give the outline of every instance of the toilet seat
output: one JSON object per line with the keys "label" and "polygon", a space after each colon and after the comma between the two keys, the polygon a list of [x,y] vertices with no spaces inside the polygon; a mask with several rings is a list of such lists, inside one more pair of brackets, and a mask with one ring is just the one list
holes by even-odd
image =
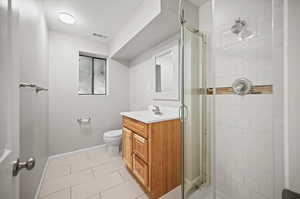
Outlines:
{"label": "toilet seat", "polygon": [[120,129],[118,130],[114,130],[106,132],[105,132],[103,137],[106,138],[116,138],[121,137],[122,133],[122,130]]}

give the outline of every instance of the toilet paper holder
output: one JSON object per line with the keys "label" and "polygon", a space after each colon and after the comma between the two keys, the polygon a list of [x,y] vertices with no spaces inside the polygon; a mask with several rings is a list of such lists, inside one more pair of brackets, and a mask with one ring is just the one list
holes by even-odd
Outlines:
{"label": "toilet paper holder", "polygon": [[77,121],[80,125],[81,124],[90,123],[91,122],[91,118],[89,117],[87,118],[78,118]]}

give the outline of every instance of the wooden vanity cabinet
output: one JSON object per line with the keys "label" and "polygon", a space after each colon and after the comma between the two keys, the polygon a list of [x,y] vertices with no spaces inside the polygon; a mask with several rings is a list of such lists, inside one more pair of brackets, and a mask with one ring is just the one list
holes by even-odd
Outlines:
{"label": "wooden vanity cabinet", "polygon": [[181,131],[180,133],[181,124],[179,119],[157,122],[148,124],[123,116],[123,159],[128,169],[136,179],[143,187],[151,199],[157,199],[181,184]]}

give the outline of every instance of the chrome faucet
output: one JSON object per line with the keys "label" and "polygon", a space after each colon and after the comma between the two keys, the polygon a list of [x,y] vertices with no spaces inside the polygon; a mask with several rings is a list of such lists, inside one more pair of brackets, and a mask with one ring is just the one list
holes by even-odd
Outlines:
{"label": "chrome faucet", "polygon": [[156,115],[161,115],[162,113],[161,114],[159,106],[153,105],[153,107],[152,112]]}

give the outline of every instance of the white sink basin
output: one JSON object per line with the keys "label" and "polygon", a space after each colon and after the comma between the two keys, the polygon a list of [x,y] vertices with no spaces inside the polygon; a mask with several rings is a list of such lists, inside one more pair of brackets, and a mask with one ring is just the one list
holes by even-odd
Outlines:
{"label": "white sink basin", "polygon": [[179,118],[178,109],[174,108],[167,110],[161,109],[162,114],[158,115],[154,114],[153,112],[148,110],[142,111],[124,112],[121,113],[121,115],[126,116],[133,119],[146,123],[151,123],[163,121],[178,119]]}

